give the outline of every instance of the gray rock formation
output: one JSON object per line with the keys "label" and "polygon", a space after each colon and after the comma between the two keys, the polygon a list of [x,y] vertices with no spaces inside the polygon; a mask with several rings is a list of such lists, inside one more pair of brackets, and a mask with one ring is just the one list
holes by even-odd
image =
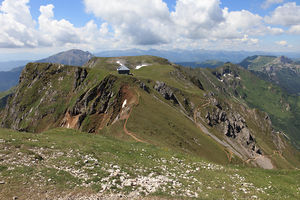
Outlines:
{"label": "gray rock formation", "polygon": [[155,84],[154,89],[160,93],[166,100],[172,100],[174,104],[179,104],[179,102],[174,93],[174,91],[171,87],[167,86],[164,82],[156,81],[156,86]]}

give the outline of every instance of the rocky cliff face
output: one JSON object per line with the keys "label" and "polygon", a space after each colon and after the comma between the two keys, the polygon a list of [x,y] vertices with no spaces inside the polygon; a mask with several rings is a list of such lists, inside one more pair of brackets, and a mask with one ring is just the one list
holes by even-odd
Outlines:
{"label": "rocky cliff face", "polygon": [[[49,128],[60,127],[75,128],[90,132],[94,132],[102,126],[111,124],[117,117],[121,109],[122,101],[130,89],[125,84],[121,84],[117,80],[117,76],[109,75],[97,84],[90,88],[87,79],[89,75],[89,70],[84,68],[73,67],[55,64],[39,64],[31,63],[26,66],[21,75],[19,83],[15,95],[10,98],[8,104],[3,112],[4,117],[1,124],[2,127],[10,128],[21,131],[27,131],[40,132]],[[81,124],[86,120],[94,120],[100,121],[96,124],[90,123]]]}
{"label": "rocky cliff face", "polygon": [[[184,113],[185,113],[188,118],[192,120],[197,124],[201,124],[202,130],[211,136],[215,130],[218,132],[216,139],[221,144],[228,147],[230,146],[229,151],[238,152],[237,155],[243,160],[249,162],[257,166],[270,169],[274,167],[270,158],[264,156],[265,152],[260,147],[256,140],[256,137],[253,133],[253,128],[257,131],[268,135],[268,137],[275,137],[270,131],[272,128],[270,119],[265,113],[265,117],[258,111],[249,109],[241,105],[240,106],[232,104],[230,105],[224,101],[220,101],[215,98],[213,93],[206,95],[208,103],[200,105],[199,107],[195,107],[196,102],[191,101],[185,96],[184,92],[169,86],[163,82],[156,81],[154,88],[157,91],[163,96],[163,98],[171,102],[176,107]],[[279,139],[276,137],[273,141],[273,145],[277,145]],[[248,123],[251,119],[252,125],[254,122],[256,126],[248,127]],[[242,107],[237,111],[236,107]],[[282,146],[285,148],[286,144]],[[206,124],[208,128],[205,128]],[[252,116],[252,118],[248,116]]]}

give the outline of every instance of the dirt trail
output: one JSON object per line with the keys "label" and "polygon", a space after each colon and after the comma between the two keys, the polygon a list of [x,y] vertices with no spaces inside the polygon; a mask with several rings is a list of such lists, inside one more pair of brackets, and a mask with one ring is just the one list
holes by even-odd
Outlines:
{"label": "dirt trail", "polygon": [[231,151],[228,149],[226,149],[225,152],[229,161],[229,163],[231,163],[233,155],[232,151]]}
{"label": "dirt trail", "polygon": [[260,158],[264,158],[266,156],[262,155],[258,155],[258,156],[253,157],[255,158],[250,158],[244,161],[244,162],[248,164],[250,161],[255,161]]}
{"label": "dirt trail", "polygon": [[123,129],[125,133],[131,137],[136,141],[139,142],[146,143],[148,143],[144,141],[140,139],[139,139],[131,132],[127,130],[127,123],[133,109],[131,109],[127,117],[126,116],[126,121],[125,121]]}
{"label": "dirt trail", "polygon": [[148,143],[136,137],[135,134],[129,131],[128,131],[127,127],[128,119],[130,118],[132,111],[134,107],[135,106],[139,105],[139,101],[140,95],[136,90],[136,92],[138,96],[136,104],[132,106],[129,112],[126,116],[125,119],[126,119],[123,127],[124,132],[131,137],[136,141],[139,142],[146,143]]}

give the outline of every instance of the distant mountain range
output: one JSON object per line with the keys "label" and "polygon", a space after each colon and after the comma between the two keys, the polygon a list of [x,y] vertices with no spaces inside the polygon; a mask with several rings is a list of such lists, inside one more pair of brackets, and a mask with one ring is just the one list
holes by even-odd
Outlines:
{"label": "distant mountain range", "polygon": [[206,60],[208,61],[200,62],[181,62],[175,63],[186,67],[199,68],[197,67],[208,68],[214,68],[224,65],[225,63],[221,61],[215,60]]}
{"label": "distant mountain range", "polygon": [[15,68],[26,65],[26,64],[31,61],[28,60],[19,60],[15,61],[12,61],[0,62],[0,71],[9,71]]}
{"label": "distant mountain range", "polygon": [[273,56],[262,56],[258,55],[260,56],[255,56],[249,57],[240,63],[240,65],[247,69],[256,73],[260,77],[265,80],[270,81],[278,85],[284,89],[291,94],[300,94],[300,63],[292,60],[284,56],[277,57]]}
{"label": "distant mountain range", "polygon": [[[94,56],[92,54],[88,52],[75,49],[74,49],[67,51],[56,54],[47,58],[36,61],[34,62],[41,63],[55,63],[68,65],[77,66],[81,66],[85,63],[91,58]],[[0,92],[5,91],[18,84],[19,77],[25,65],[28,61],[14,61],[16,62],[11,62],[13,67],[14,66],[16,67],[14,68],[9,71],[0,71]],[[21,64],[17,66],[16,65],[16,64]],[[9,62],[6,63],[9,64]]]}
{"label": "distant mountain range", "polygon": [[294,53],[272,52],[274,53],[268,52],[263,52],[255,51],[257,52],[241,51],[221,51],[205,50],[201,49],[197,50],[184,50],[180,49],[168,50],[169,51],[164,50],[160,50],[152,49],[148,50],[132,49],[127,50],[121,50],[103,51],[95,54],[95,56],[106,57],[132,56],[149,55],[162,57],[167,59],[172,62],[176,63],[183,62],[203,62],[209,60],[216,60],[224,62],[240,63],[246,58],[250,56],[259,55],[270,55],[279,56],[284,55],[291,58],[300,58],[300,53]]}

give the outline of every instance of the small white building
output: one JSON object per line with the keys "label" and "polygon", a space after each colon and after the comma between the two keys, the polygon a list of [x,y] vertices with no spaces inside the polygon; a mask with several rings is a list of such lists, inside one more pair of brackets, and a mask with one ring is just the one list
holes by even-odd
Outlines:
{"label": "small white building", "polygon": [[121,65],[117,70],[119,74],[128,74],[129,76],[130,72],[130,69],[123,65]]}

